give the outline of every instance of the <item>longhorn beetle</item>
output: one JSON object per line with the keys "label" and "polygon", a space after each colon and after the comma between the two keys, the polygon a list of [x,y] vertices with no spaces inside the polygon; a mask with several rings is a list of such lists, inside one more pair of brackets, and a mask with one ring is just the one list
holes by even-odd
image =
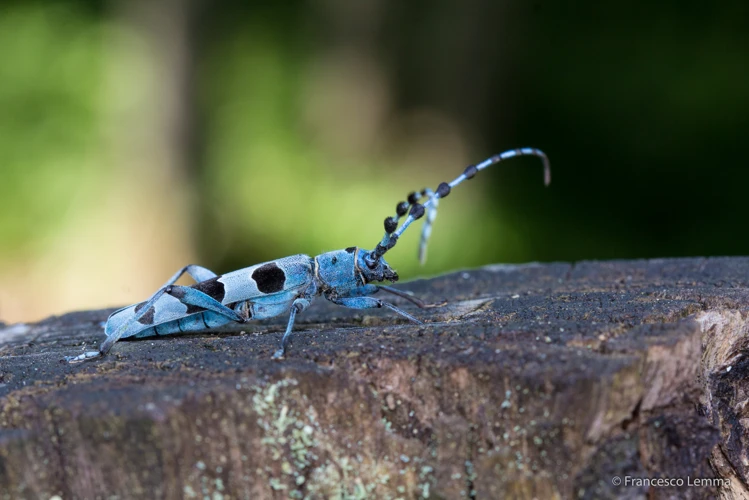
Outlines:
{"label": "longhorn beetle", "polygon": [[[383,258],[386,252],[393,248],[404,231],[415,221],[427,214],[419,245],[419,258],[423,262],[439,200],[448,196],[452,189],[492,165],[517,156],[533,155],[543,159],[545,185],[550,183],[550,168],[547,156],[537,148],[524,148],[507,151],[491,157],[478,164],[467,166],[462,174],[449,183],[442,182],[435,191],[427,189],[409,194],[407,200],[397,204],[395,217],[389,216],[384,221],[385,235],[372,251],[354,246],[322,254],[313,258],[306,255],[296,255],[234,271],[220,276],[201,266],[189,265],[181,269],[146,301],[117,310],[110,315],[104,328],[107,337],[98,350],[64,358],[71,363],[94,359],[106,355],[119,339],[131,337],[140,338],[184,332],[208,330],[233,322],[244,323],[254,319],[272,318],[289,310],[290,316],[280,346],[272,358],[278,359],[284,356],[297,314],[308,308],[314,298],[321,295],[335,304],[354,309],[387,308],[415,323],[422,324],[417,318],[389,303],[369,296],[381,290],[403,298],[421,308],[428,307],[425,303],[396,288],[370,283],[386,281],[395,282],[399,277]],[[191,286],[180,286],[174,284],[186,272],[197,282]],[[398,221],[407,215],[399,228]],[[427,199],[422,205],[419,201],[423,198]]]}

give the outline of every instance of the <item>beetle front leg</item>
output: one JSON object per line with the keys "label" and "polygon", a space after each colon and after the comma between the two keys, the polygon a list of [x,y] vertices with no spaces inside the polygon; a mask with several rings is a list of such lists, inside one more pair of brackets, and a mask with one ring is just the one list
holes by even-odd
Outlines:
{"label": "beetle front leg", "polygon": [[420,308],[428,308],[443,306],[446,303],[434,304],[428,304],[421,300],[415,297],[409,292],[397,289],[389,286],[369,284],[354,289],[347,293],[346,292],[346,297],[358,297],[371,295],[381,290],[392,294],[402,298],[412,303]]}
{"label": "beetle front leg", "polygon": [[354,309],[365,309],[385,307],[417,324],[423,324],[423,322],[408,313],[389,303],[375,298],[366,296],[352,297],[325,297],[335,304]]}

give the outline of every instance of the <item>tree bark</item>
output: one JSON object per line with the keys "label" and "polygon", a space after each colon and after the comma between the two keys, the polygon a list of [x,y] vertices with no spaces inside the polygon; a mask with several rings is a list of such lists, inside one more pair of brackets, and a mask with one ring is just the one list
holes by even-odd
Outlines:
{"label": "tree bark", "polygon": [[295,336],[285,361],[271,361],[287,318],[244,325],[219,332],[118,342],[108,358],[79,365],[64,364],[61,357],[93,348],[104,338],[100,325],[109,311],[78,312],[28,325],[5,325],[0,331],[0,498],[278,498],[749,498],[748,412],[748,358],[749,257],[635,261],[497,265],[404,284],[402,288],[443,306],[420,310],[396,297],[394,303],[425,320],[425,325],[412,325],[386,310],[351,311],[320,300],[298,318]]}

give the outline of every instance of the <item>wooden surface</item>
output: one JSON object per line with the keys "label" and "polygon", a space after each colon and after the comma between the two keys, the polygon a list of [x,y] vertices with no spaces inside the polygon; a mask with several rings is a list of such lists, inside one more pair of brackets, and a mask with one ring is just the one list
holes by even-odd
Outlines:
{"label": "wooden surface", "polygon": [[[287,318],[251,324],[218,334],[198,334],[119,342],[106,359],[79,365],[64,364],[61,357],[93,348],[104,338],[100,326],[109,311],[76,312],[30,325],[0,325],[0,499],[37,498],[392,498],[749,498],[748,416],[749,259],[745,258],[685,259],[485,267],[401,285],[430,302],[448,301],[446,306],[420,311],[397,297],[393,302],[426,321],[424,326],[411,325],[387,311],[352,311],[319,301],[299,317],[291,349],[284,361],[271,361]],[[636,485],[647,477],[684,481],[681,487]],[[713,483],[697,487],[696,479]]]}

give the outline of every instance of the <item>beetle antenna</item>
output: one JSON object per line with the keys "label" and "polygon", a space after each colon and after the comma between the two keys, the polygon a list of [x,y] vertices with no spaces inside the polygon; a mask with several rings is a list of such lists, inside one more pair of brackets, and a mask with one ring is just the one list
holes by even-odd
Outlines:
{"label": "beetle antenna", "polygon": [[[421,236],[419,248],[419,258],[422,264],[425,260],[427,243],[436,214],[439,199],[444,198],[449,195],[452,189],[466,180],[472,179],[478,172],[490,166],[518,156],[536,156],[542,160],[544,169],[544,185],[549,186],[551,179],[550,163],[545,153],[535,148],[519,148],[495,155],[475,165],[469,165],[460,176],[449,183],[444,182],[439,185],[436,191],[425,189],[419,192],[411,192],[406,201],[399,202],[396,207],[396,217],[387,217],[384,222],[385,234],[374,250],[368,254],[368,261],[373,263],[377,261],[388,251],[395,246],[399,238],[412,223],[427,214],[427,218]],[[399,228],[398,221],[407,214],[409,214]],[[419,200],[423,197],[427,198],[424,203],[420,205]]]}

